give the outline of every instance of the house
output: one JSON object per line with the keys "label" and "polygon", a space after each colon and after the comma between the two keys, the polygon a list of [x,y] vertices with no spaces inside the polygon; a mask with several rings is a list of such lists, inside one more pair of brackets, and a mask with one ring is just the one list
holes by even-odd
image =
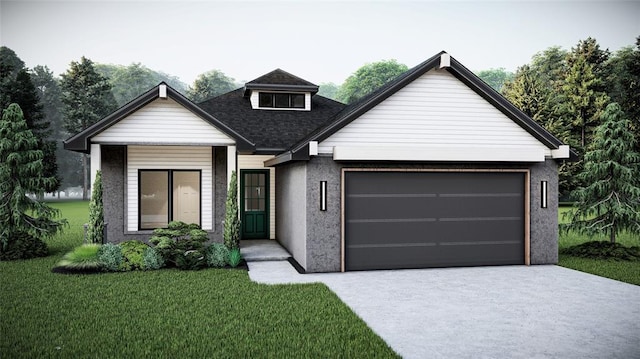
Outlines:
{"label": "house", "polygon": [[232,171],[238,171],[242,238],[278,240],[306,272],[328,272],[377,269],[556,263],[558,250],[558,163],[572,155],[568,147],[524,114],[447,53],[440,52],[363,99],[347,106],[316,94],[319,87],[279,69],[249,82],[244,87],[196,105],[163,82],[86,130],[65,141],[65,149],[91,154],[91,168],[103,172],[104,205],[109,241],[147,238],[154,228],[166,226],[171,219],[199,223],[216,241],[221,241],[227,186]]}

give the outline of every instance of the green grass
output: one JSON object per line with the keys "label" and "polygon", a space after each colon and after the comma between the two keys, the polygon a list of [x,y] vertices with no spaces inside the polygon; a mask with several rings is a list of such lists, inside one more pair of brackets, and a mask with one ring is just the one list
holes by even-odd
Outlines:
{"label": "green grass", "polygon": [[167,270],[86,275],[66,275],[51,273],[51,269],[63,254],[82,244],[83,226],[87,219],[87,202],[59,202],[52,205],[62,210],[70,225],[64,233],[48,242],[53,254],[48,257],[24,261],[0,262],[0,358],[64,358],[81,357],[104,358],[125,358],[254,357],[396,357],[395,353],[377,336],[332,292],[323,284],[287,285],[262,285],[251,282],[245,270],[208,269],[199,271]]}
{"label": "green grass", "polygon": [[[604,260],[575,257],[561,254],[559,257],[559,265],[569,268],[637,285],[640,285],[640,261],[626,261]],[[605,236],[597,237],[588,237],[572,231],[568,233],[560,233],[559,242],[559,250],[586,242],[596,240],[605,241],[609,239]],[[636,235],[632,235],[628,233],[622,233],[617,238],[617,242],[627,246],[640,246],[640,237]],[[560,207],[559,216],[560,223],[567,223],[568,219],[562,215],[569,211],[571,207]]]}

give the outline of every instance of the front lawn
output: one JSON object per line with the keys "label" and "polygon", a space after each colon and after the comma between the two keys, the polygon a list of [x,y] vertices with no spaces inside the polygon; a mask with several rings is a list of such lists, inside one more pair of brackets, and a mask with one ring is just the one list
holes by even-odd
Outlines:
{"label": "front lawn", "polygon": [[168,270],[84,275],[61,275],[50,271],[62,255],[82,242],[82,223],[87,222],[87,202],[59,202],[52,205],[61,209],[70,223],[64,234],[48,242],[53,255],[39,259],[0,263],[0,358],[73,357],[96,357],[125,358],[156,357],[160,358],[227,357],[396,357],[395,353],[323,284],[289,285],[262,285],[251,282],[245,270],[208,269],[199,271]]}
{"label": "front lawn", "polygon": [[[605,260],[583,258],[560,254],[559,259],[559,265],[569,268],[613,279],[637,285],[640,285],[640,261],[627,261]],[[605,237],[597,238],[589,238],[574,232],[564,233],[561,232],[559,239],[559,249],[565,248],[594,240],[609,240]],[[640,237],[626,233],[622,233],[617,239],[617,242],[627,246],[640,246]],[[560,207],[559,216],[560,223],[566,223],[568,220],[562,215],[569,211],[571,207]]]}

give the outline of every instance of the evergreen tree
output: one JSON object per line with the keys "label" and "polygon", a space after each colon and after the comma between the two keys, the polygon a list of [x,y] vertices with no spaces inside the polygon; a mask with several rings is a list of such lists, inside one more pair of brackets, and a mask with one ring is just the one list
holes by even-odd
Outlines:
{"label": "evergreen tree", "polygon": [[617,234],[624,230],[636,234],[640,234],[640,154],[634,151],[634,147],[637,140],[630,131],[630,124],[617,102],[607,106],[601,117],[603,122],[596,130],[594,140],[584,158],[585,162],[584,168],[579,177],[587,185],[576,190],[573,194],[577,201],[575,210],[570,214],[572,220],[567,228],[591,235],[608,235],[611,242],[615,243]]}
{"label": "evergreen tree", "polygon": [[28,127],[38,140],[38,148],[43,151],[45,158],[45,177],[56,177],[56,181],[51,184],[52,185],[44,190],[47,192],[54,192],[59,186],[57,171],[55,145],[50,137],[52,132],[49,121],[45,118],[37,89],[34,85],[31,75],[17,55],[10,49],[3,47],[0,50],[0,89],[2,93],[0,96],[0,108],[6,108],[12,103],[17,103],[21,108]]}
{"label": "evergreen tree", "polygon": [[[71,134],[79,133],[117,109],[117,104],[111,92],[111,86],[107,79],[97,73],[91,60],[82,57],[80,62],[72,62],[67,72],[63,74],[61,84],[62,90],[62,101],[64,105],[64,128]],[[87,199],[88,181],[88,163],[86,155],[82,155],[83,191],[83,199]]]}
{"label": "evergreen tree", "polygon": [[92,189],[92,194],[89,206],[89,219],[87,231],[87,241],[90,243],[102,244],[104,240],[103,236],[105,227],[104,218],[103,195],[103,191],[101,175],[101,171],[98,169]]}
{"label": "evergreen tree", "polygon": [[568,117],[572,119],[572,125],[573,131],[572,135],[573,143],[569,143],[583,151],[591,136],[593,129],[599,124],[600,116],[609,99],[605,93],[597,90],[602,87],[602,81],[594,73],[591,65],[587,62],[585,57],[579,56],[570,68],[565,79],[562,89],[562,94],[564,99],[563,108]]}
{"label": "evergreen tree", "polygon": [[78,169],[81,163],[80,154],[75,152],[65,150],[61,142],[71,136],[63,127],[61,109],[62,109],[61,94],[61,90],[58,79],[54,77],[53,73],[48,67],[38,65],[33,68],[31,72],[32,81],[38,92],[40,102],[45,119],[50,125],[51,134],[49,138],[51,146],[55,148],[55,154],[58,177],[60,180],[61,187],[66,188],[72,186],[78,186],[82,185],[81,173]]}
{"label": "evergreen tree", "polygon": [[28,198],[27,194],[41,195],[46,188],[55,182],[55,178],[43,176],[43,153],[38,147],[38,140],[28,128],[22,112],[18,104],[12,104],[4,110],[0,122],[0,224],[0,259],[10,259],[27,258],[35,256],[46,255],[46,247],[41,240],[56,234],[64,224],[64,220],[55,220],[54,217],[58,215],[58,211],[49,207],[45,203]]}
{"label": "evergreen tree", "polygon": [[228,190],[226,202],[226,209],[223,236],[225,246],[229,249],[234,249],[239,248],[240,226],[237,191],[237,176],[234,170],[232,174]]}
{"label": "evergreen tree", "polygon": [[[567,61],[568,67],[573,67],[577,61],[583,60],[591,66],[593,74],[596,78],[602,79],[606,78],[607,68],[606,63],[610,56],[610,53],[608,49],[602,50],[597,42],[594,38],[588,37],[587,39],[578,41],[578,43],[567,56]],[[606,87],[604,82],[601,82],[596,85],[596,90],[600,92],[604,92]]]}
{"label": "evergreen tree", "polygon": [[[636,48],[630,47],[624,48],[619,51],[611,58],[607,64],[608,70],[607,69],[608,79],[607,77],[608,92],[613,101],[618,102],[632,124],[632,128],[636,138],[640,138],[640,36],[636,38]],[[640,151],[640,141],[636,142],[636,151]]]}

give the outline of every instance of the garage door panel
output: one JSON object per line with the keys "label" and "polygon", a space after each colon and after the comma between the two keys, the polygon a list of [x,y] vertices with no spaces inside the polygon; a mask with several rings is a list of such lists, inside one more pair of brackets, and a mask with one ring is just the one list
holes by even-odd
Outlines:
{"label": "garage door panel", "polygon": [[[522,247],[521,235],[511,238],[505,237],[503,233],[518,233],[523,227],[523,222],[519,219],[500,221],[499,229],[493,221],[483,221],[467,222],[462,225],[458,222],[396,222],[360,223],[350,225],[346,235],[350,238],[349,245],[374,244],[372,245],[391,244],[420,243],[433,243],[437,245],[458,242],[493,242],[502,241],[519,242]],[[403,235],[403,233],[411,233],[414,235]]]}
{"label": "garage door panel", "polygon": [[[524,264],[524,255],[518,246],[506,244],[497,245],[493,244],[477,245],[457,246],[412,246],[409,251],[405,248],[392,247],[349,248],[349,252],[356,260],[351,261],[349,270],[397,269],[425,268],[425,262],[429,263],[429,267],[476,266],[489,265],[513,265],[513,256],[521,256]],[[370,259],[375,258],[375,263]]]}
{"label": "garage door panel", "polygon": [[523,215],[523,197],[519,196],[499,197],[443,197],[421,198],[410,197],[360,198],[347,197],[351,214],[350,220],[381,219],[405,219],[409,220],[419,218],[455,218],[486,217],[511,217],[515,214]]}
{"label": "garage door panel", "polygon": [[524,172],[377,172],[355,171],[345,173],[345,257],[347,270],[439,267],[452,266],[515,264],[524,264]]}

